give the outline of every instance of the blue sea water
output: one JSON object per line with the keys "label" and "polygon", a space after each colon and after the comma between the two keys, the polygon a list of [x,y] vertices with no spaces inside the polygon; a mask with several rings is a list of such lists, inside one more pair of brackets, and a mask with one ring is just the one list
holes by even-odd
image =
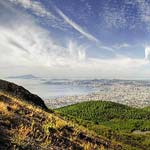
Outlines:
{"label": "blue sea water", "polygon": [[62,84],[54,84],[52,83],[48,84],[44,84],[44,82],[40,80],[34,79],[35,80],[29,79],[10,79],[8,80],[24,87],[31,92],[38,95],[39,96],[44,99],[51,99],[63,96],[67,96],[80,95],[88,94],[94,91],[94,89],[93,88],[81,85]]}

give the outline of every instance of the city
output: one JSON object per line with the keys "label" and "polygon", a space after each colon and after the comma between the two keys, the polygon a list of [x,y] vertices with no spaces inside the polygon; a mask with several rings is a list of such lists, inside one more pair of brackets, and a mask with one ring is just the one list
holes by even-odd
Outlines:
{"label": "city", "polygon": [[116,80],[87,80],[85,83],[85,80],[80,80],[80,82],[75,80],[76,81],[69,82],[66,84],[71,84],[75,85],[77,84],[81,86],[85,86],[97,89],[94,91],[96,92],[89,93],[91,94],[67,96],[63,96],[48,100],[45,100],[46,104],[51,107],[56,108],[81,102],[84,101],[99,100],[106,101],[110,101],[123,104],[130,106],[137,107],[145,107],[150,105],[150,88],[149,81],[140,81]]}

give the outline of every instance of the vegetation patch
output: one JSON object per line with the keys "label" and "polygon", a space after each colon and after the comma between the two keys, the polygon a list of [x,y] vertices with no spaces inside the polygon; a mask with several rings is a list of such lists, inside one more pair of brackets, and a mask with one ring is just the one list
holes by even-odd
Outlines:
{"label": "vegetation patch", "polygon": [[[98,101],[91,101],[89,102],[84,102],[61,108],[55,110],[57,112],[65,118],[73,121],[74,122],[84,126],[91,130],[96,131],[94,132],[98,134],[96,135],[101,135],[113,140],[119,141],[134,148],[139,149],[149,149],[150,143],[150,136],[149,132],[145,132],[150,130],[150,114],[149,107],[141,109],[137,108],[134,108],[120,104],[112,102]],[[134,132],[136,130],[147,133],[145,134],[141,134],[135,135]]]}

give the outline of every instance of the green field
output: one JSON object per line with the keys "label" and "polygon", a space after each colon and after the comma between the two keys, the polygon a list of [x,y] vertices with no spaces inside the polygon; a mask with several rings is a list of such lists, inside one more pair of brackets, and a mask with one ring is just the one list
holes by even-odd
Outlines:
{"label": "green field", "polygon": [[[120,104],[112,102],[96,101],[92,101],[88,102],[84,102],[61,108],[57,109],[56,111],[66,118],[71,120],[90,129],[91,130],[95,131],[98,135],[102,135],[112,140],[116,140],[128,145],[136,149],[146,149],[146,150],[150,149],[150,133],[149,135],[150,127],[150,107],[144,108],[142,109],[138,108],[134,108]],[[140,131],[141,132],[136,132],[136,131]]]}

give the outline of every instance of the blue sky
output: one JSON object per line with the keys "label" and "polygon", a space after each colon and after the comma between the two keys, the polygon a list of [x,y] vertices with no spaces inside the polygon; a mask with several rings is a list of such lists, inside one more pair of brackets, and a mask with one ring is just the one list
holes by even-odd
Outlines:
{"label": "blue sky", "polygon": [[33,74],[44,77],[61,78],[114,78],[137,79],[150,79],[150,66],[149,62],[150,58],[150,0],[68,0],[6,0],[0,2],[0,50],[1,54],[0,59],[0,68],[2,71],[0,77],[4,77],[12,75]]}

